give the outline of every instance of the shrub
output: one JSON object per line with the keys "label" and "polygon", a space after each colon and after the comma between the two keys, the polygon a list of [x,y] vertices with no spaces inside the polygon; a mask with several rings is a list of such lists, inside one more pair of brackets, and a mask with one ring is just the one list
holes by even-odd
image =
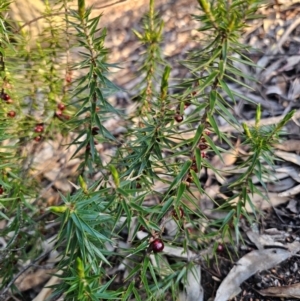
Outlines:
{"label": "shrub", "polygon": [[[138,71],[139,84],[135,89],[136,109],[128,115],[125,110],[114,107],[107,99],[119,89],[108,79],[110,68],[118,66],[107,61],[109,50],[104,47],[106,29],[100,29],[101,16],[90,18],[92,8],[86,8],[83,0],[78,0],[78,10],[70,10],[67,1],[59,1],[60,7],[56,10],[47,3],[44,19],[47,26],[34,45],[29,45],[28,36],[6,17],[9,1],[3,0],[0,9],[1,16],[0,73],[2,85],[1,96],[2,105],[0,109],[1,131],[0,215],[5,224],[0,233],[7,243],[1,253],[1,295],[7,294],[9,289],[17,290],[14,284],[16,277],[30,267],[20,263],[30,260],[34,263],[50,254],[51,248],[43,249],[43,244],[49,237],[44,224],[57,217],[51,233],[59,259],[56,266],[57,274],[61,281],[54,285],[53,297],[64,295],[65,300],[157,300],[176,299],[182,286],[188,287],[188,281],[204,258],[209,258],[210,247],[216,240],[231,241],[234,246],[240,240],[239,221],[242,214],[248,221],[254,220],[256,211],[249,195],[262,192],[252,183],[252,175],[256,175],[262,183],[270,171],[265,163],[273,167],[272,143],[278,140],[281,129],[292,116],[293,111],[274,127],[260,127],[261,107],[257,107],[255,127],[243,123],[243,131],[230,108],[240,95],[229,89],[228,82],[233,82],[246,86],[243,80],[246,76],[235,67],[235,62],[253,66],[253,62],[247,57],[248,47],[240,43],[239,39],[249,20],[259,17],[255,13],[262,2],[258,0],[209,1],[199,0],[199,12],[194,16],[200,25],[199,30],[206,34],[205,46],[188,54],[183,64],[191,76],[176,82],[177,94],[168,93],[172,68],[162,54],[163,23],[154,9],[154,1],[150,0],[150,8],[143,24],[143,32],[134,31],[145,50]],[[234,152],[233,137],[219,130],[217,115],[238,129],[242,142],[250,148],[250,156],[239,164],[246,171],[228,186],[233,194],[221,204],[216,202],[215,209],[223,213],[223,219],[212,219],[199,208],[199,196],[207,194],[200,171],[209,170],[219,172],[209,160],[214,153],[221,158],[225,150]],[[46,208],[45,214],[40,215],[45,206],[38,202],[42,185],[32,174],[37,167],[32,164],[39,144],[54,141],[61,136],[65,137],[66,147],[75,147],[72,157],[80,160],[77,173],[73,175],[73,191],[68,194],[60,194],[60,203]],[[107,122],[113,118],[121,120],[126,129],[118,138],[107,127]],[[104,142],[115,150],[108,163],[104,160],[98,149]],[[246,204],[252,204],[253,212],[249,213],[245,208]],[[79,58],[70,54],[80,47]],[[121,283],[117,281],[116,273],[123,273]],[[58,22],[56,17],[63,13],[65,17]]]}

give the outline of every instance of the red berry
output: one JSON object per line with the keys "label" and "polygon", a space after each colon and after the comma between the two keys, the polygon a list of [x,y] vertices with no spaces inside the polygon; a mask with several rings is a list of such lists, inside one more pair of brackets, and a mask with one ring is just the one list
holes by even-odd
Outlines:
{"label": "red berry", "polygon": [[199,145],[199,149],[202,150],[204,150],[208,148],[209,147],[205,144],[200,143]]}
{"label": "red berry", "polygon": [[1,99],[5,101],[9,101],[10,100],[10,96],[6,93],[3,92],[1,95]]}
{"label": "red berry", "polygon": [[57,110],[55,113],[56,118],[57,117],[61,117],[62,115],[62,111],[61,110]]}
{"label": "red berry", "polygon": [[151,244],[152,251],[155,253],[161,252],[164,248],[164,244],[162,240],[160,239],[155,239]]}
{"label": "red berry", "polygon": [[184,216],[184,212],[182,208],[180,206],[178,209],[179,214],[179,218],[178,215],[175,209],[173,210],[172,214],[175,219],[180,219]]}
{"label": "red berry", "polygon": [[99,132],[99,127],[96,127],[96,126],[92,128],[92,135],[97,135]]}
{"label": "red berry", "polygon": [[8,117],[14,118],[16,116],[16,112],[14,111],[9,111],[7,114]]}
{"label": "red berry", "polygon": [[65,105],[63,103],[59,103],[57,106],[57,108],[61,111],[63,111],[65,109]]}
{"label": "red berry", "polygon": [[207,156],[205,152],[202,152],[201,155],[202,158],[207,158]]}
{"label": "red berry", "polygon": [[0,186],[0,194],[1,196],[4,192],[4,190],[2,186]]}
{"label": "red berry", "polygon": [[224,251],[224,247],[223,244],[219,244],[217,247],[217,252],[221,253]]}
{"label": "red berry", "polygon": [[146,228],[142,225],[140,225],[139,230],[140,231],[146,231]]}
{"label": "red berry", "polygon": [[193,181],[193,177],[192,179],[191,175],[188,175],[187,179],[185,180],[189,183],[192,183]]}
{"label": "red berry", "polygon": [[196,162],[193,162],[190,168],[192,170],[196,172],[198,172],[198,170]]}
{"label": "red berry", "polygon": [[184,105],[184,110],[188,108],[191,104],[190,102],[185,102]]}
{"label": "red berry", "polygon": [[42,136],[37,136],[33,139],[37,142],[40,142],[42,138]]}
{"label": "red berry", "polygon": [[65,79],[67,83],[71,83],[72,81],[72,75],[71,77],[72,73],[70,72],[68,72],[65,77]]}
{"label": "red berry", "polygon": [[138,181],[136,184],[136,189],[140,189],[142,186]]}
{"label": "red berry", "polygon": [[42,124],[39,124],[35,126],[35,130],[33,130],[37,133],[40,133],[44,131],[44,128]]}
{"label": "red berry", "polygon": [[183,120],[183,116],[178,114],[176,114],[175,117],[174,117],[177,122],[182,122]]}

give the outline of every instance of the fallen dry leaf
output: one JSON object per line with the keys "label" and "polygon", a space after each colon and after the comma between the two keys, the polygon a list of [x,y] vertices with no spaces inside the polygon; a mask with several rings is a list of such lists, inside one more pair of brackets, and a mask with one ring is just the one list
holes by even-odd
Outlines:
{"label": "fallen dry leaf", "polygon": [[[248,195],[251,201],[257,209],[264,210],[274,207],[275,207],[288,201],[288,197],[286,196],[279,196],[279,194],[270,192],[267,196],[269,198],[265,198],[260,194],[256,193],[252,195]],[[245,208],[247,212],[251,213],[254,211],[248,202],[247,203]],[[239,198],[238,197],[233,199],[229,202],[232,204],[237,204],[239,200]]]}
{"label": "fallen dry leaf", "polygon": [[275,150],[274,155],[285,160],[289,162],[291,162],[300,166],[300,156],[296,155],[296,154],[280,151],[276,151]]}
{"label": "fallen dry leaf", "polygon": [[288,286],[270,287],[269,288],[258,291],[262,296],[271,296],[281,298],[300,298],[300,283],[296,283]]}
{"label": "fallen dry leaf", "polygon": [[283,150],[288,152],[295,151],[300,151],[300,142],[299,140],[295,140],[291,139],[289,140],[283,141],[279,144],[275,144],[274,147],[280,150]]}
{"label": "fallen dry leaf", "polygon": [[236,296],[241,291],[240,286],[243,282],[256,273],[260,271],[266,270],[272,268],[296,253],[296,252],[300,250],[300,243],[296,241],[295,242],[287,245],[287,249],[277,248],[273,248],[253,251],[247,254],[239,260],[226,277],[221,284],[218,289],[216,295],[215,301],[226,301]]}
{"label": "fallen dry leaf", "polygon": [[203,299],[204,294],[203,289],[201,285],[201,266],[199,265],[193,265],[193,267],[187,271],[187,278],[185,286],[186,294],[186,301],[202,301]]}
{"label": "fallen dry leaf", "polygon": [[294,187],[283,192],[278,194],[279,197],[286,197],[293,196],[299,193],[300,191],[300,185],[298,185]]}
{"label": "fallen dry leaf", "polygon": [[285,246],[282,243],[275,241],[274,236],[263,234],[261,235],[253,231],[248,230],[246,233],[251,242],[255,244],[256,247],[260,250],[261,250],[265,247],[269,246],[276,247],[274,246],[283,247]]}

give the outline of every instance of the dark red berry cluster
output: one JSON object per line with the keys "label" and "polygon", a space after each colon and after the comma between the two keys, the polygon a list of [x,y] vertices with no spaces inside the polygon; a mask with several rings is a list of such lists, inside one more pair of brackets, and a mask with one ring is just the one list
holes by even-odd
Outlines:
{"label": "dark red berry cluster", "polygon": [[[4,101],[5,103],[9,104],[13,103],[13,101],[8,93],[5,92],[4,89],[2,89],[0,95],[0,99]],[[7,113],[7,117],[14,118],[16,116],[16,112],[14,110],[11,110]]]}
{"label": "dark red berry cluster", "polygon": [[57,106],[57,109],[55,113],[55,117],[59,118],[61,120],[69,120],[70,118],[70,116],[65,114],[63,114],[63,112],[65,109],[66,108],[64,104],[63,103],[59,103]]}
{"label": "dark red berry cluster", "polygon": [[[207,158],[207,156],[205,150],[207,150],[209,146],[208,145],[205,137],[202,136],[200,139],[200,144],[199,142],[198,146],[201,151],[201,154],[202,158]],[[210,132],[206,130],[204,133],[205,133],[205,135],[209,136],[211,133]]]}
{"label": "dark red berry cluster", "polygon": [[[9,94],[4,91],[4,89],[2,89],[0,95],[0,99],[1,99],[6,103],[10,104],[13,103],[13,102]],[[7,114],[7,117],[14,118],[16,116],[16,112],[14,110],[10,110]]]}
{"label": "dark red berry cluster", "polygon": [[37,133],[42,133],[44,130],[44,124],[42,123],[40,123],[36,125],[34,131]]}
{"label": "dark red berry cluster", "polygon": [[44,123],[39,123],[37,124],[36,124],[34,128],[34,132],[38,134],[38,135],[35,136],[34,139],[35,142],[40,142],[42,139],[42,135],[41,135],[44,131]]}

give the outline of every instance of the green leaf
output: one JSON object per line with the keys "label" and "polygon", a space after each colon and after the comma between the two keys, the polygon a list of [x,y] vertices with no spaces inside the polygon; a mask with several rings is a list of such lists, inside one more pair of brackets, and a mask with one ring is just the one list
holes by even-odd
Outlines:
{"label": "green leaf", "polygon": [[190,170],[190,172],[192,176],[193,182],[196,186],[197,187],[199,192],[202,193],[203,191],[203,187],[202,189],[201,184],[200,182],[197,174],[192,170]]}
{"label": "green leaf", "polygon": [[171,190],[181,182],[183,178],[187,173],[188,172],[190,167],[192,163],[192,161],[191,160],[187,160],[183,165],[180,172],[179,173],[174,179],[170,186],[169,187],[168,191],[166,195],[168,195]]}
{"label": "green leaf", "polygon": [[216,134],[220,137],[221,134],[220,133],[217,123],[215,121],[214,117],[212,115],[208,114],[207,119],[208,117],[209,122],[213,129]]}
{"label": "green leaf", "polygon": [[213,82],[219,73],[219,71],[213,71],[205,80],[203,84],[201,84],[201,85],[197,91],[199,94]]}
{"label": "green leaf", "polygon": [[178,205],[182,202],[181,201],[182,196],[186,189],[186,185],[184,183],[180,183],[179,187],[177,191],[176,206],[180,206]]}
{"label": "green leaf", "polygon": [[209,100],[210,114],[213,114],[214,110],[217,97],[217,93],[216,90],[211,90],[209,96]]}
{"label": "green leaf", "polygon": [[109,168],[111,172],[114,182],[115,186],[118,188],[120,185],[120,181],[119,174],[116,168],[114,167],[116,166],[110,165],[109,164]]}
{"label": "green leaf", "polygon": [[219,79],[219,84],[220,84],[222,88],[231,99],[232,100],[235,105],[236,103],[236,101],[233,94],[227,85],[226,82],[221,79]]}
{"label": "green leaf", "polygon": [[168,200],[163,203],[163,206],[160,211],[159,215],[158,215],[156,220],[159,221],[162,217],[166,215],[169,210],[172,206],[174,201],[174,197],[173,196],[168,199]]}
{"label": "green leaf", "polygon": [[195,135],[193,139],[193,142],[192,149],[196,149],[195,148],[198,144],[200,140],[205,127],[204,125],[200,124],[197,129]]}

